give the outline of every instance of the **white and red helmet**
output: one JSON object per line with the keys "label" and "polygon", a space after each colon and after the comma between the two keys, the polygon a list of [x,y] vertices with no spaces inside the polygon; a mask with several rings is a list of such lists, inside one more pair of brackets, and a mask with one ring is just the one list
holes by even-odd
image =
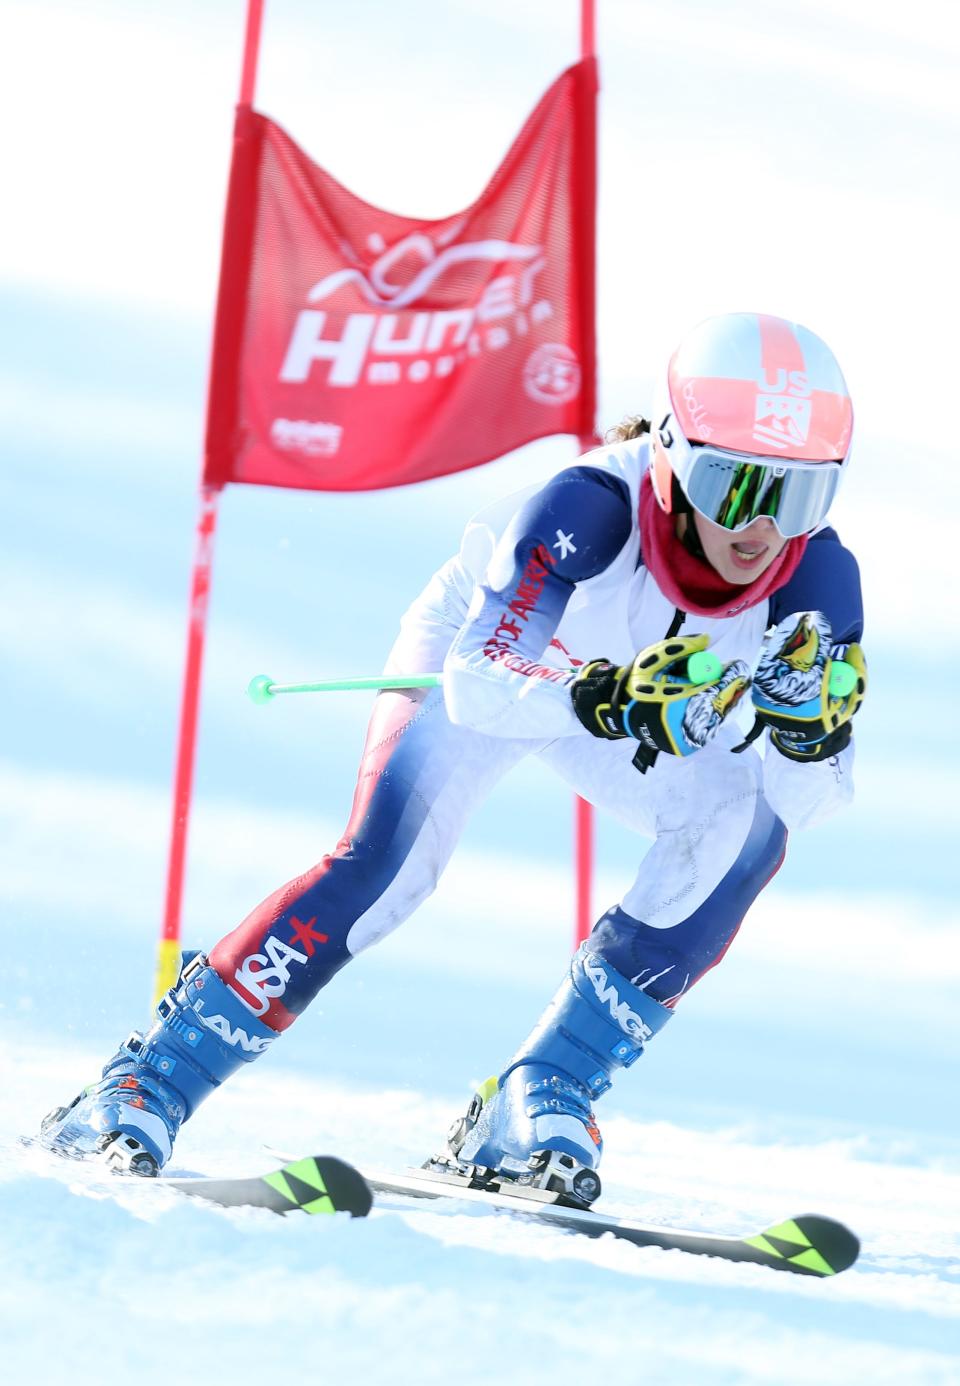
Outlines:
{"label": "white and red helmet", "polygon": [[713,523],[735,531],[766,514],[786,538],[809,532],[822,522],[832,502],[850,454],[854,413],[845,382],[833,353],[820,338],[799,324],[761,314],[728,314],[705,320],[674,351],[652,421],[650,455],[651,480],[658,502],[668,514],[674,507],[674,479],[691,505]]}

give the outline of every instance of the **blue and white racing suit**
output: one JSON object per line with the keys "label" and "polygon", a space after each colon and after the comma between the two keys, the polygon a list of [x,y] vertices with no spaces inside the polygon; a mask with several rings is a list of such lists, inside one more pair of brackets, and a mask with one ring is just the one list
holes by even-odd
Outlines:
{"label": "blue and white racing suit", "polygon": [[478,514],[467,526],[459,553],[440,569],[404,616],[386,667],[390,675],[443,669],[443,688],[379,694],[371,719],[350,820],[338,847],[313,868],[273,894],[212,950],[210,960],[223,979],[268,1026],[283,1031],[348,960],[401,924],[434,889],[473,807],[521,757],[537,754],[584,798],[652,841],[625,896],[595,925],[590,948],[659,1002],[670,1006],[725,952],[748,908],[782,861],[788,829],[817,822],[852,797],[853,744],[829,760],[805,764],[751,748],[732,755],[746,729],[731,720],[705,748],[684,759],[663,754],[644,776],[631,764],[636,743],[593,738],[574,715],[569,689],[576,667],[600,656],[621,665],[681,623],[681,633],[706,633],[720,661],[755,661],[767,628],[795,611],[816,609],[828,616],[836,642],[859,640],[863,628],[858,566],[831,528],[814,534],[795,573],[772,597],[727,618],[684,616],[669,602],[642,561],[638,515],[640,486],[647,464],[646,441],[639,439],[590,452],[543,487],[507,499]]}

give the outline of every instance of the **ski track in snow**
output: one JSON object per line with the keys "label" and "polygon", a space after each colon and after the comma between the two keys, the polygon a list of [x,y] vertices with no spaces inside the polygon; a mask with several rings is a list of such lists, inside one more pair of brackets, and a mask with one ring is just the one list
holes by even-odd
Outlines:
{"label": "ski track in snow", "polygon": [[[0,1307],[8,1380],[48,1376],[52,1351],[64,1378],[80,1384],[118,1373],[150,1386],[187,1360],[187,1380],[346,1379],[390,1383],[503,1382],[549,1386],[607,1373],[648,1382],[956,1383],[960,1361],[960,1234],[948,1211],[960,1206],[960,1168],[905,1166],[848,1142],[762,1145],[734,1131],[706,1133],[608,1114],[604,1205],[640,1219],[732,1232],[757,1229],[775,1219],[812,1209],[843,1217],[861,1236],[865,1250],[857,1267],[828,1283],[685,1255],[591,1241],[457,1204],[418,1205],[397,1199],[367,1220],[294,1218],[191,1204],[171,1191],[114,1179],[18,1145],[15,1135],[51,1101],[67,1093],[78,1063],[95,1067],[96,1055],[69,1054],[51,1042],[8,1064],[0,1104],[0,1200],[4,1273]],[[174,1170],[247,1174],[270,1167],[276,1157],[250,1141],[250,1131],[270,1132],[273,1142],[297,1153],[334,1151],[362,1165],[399,1168],[420,1156],[450,1118],[449,1105],[409,1090],[366,1091],[276,1068],[269,1076],[251,1073],[204,1108],[180,1136]]]}

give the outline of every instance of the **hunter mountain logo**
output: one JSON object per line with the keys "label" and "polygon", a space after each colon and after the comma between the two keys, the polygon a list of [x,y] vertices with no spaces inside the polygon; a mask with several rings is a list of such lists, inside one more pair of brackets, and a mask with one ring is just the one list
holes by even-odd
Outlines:
{"label": "hunter mountain logo", "polygon": [[[354,283],[371,306],[403,308],[421,300],[450,267],[471,262],[530,264],[543,254],[541,245],[526,246],[498,239],[456,243],[456,239],[465,224],[461,221],[432,238],[421,232],[410,233],[389,248],[378,232],[367,237],[367,249],[377,254],[367,274],[355,267],[341,269],[323,277],[309,292],[306,299],[312,304],[325,300],[345,284]],[[390,278],[399,270],[401,283]]]}
{"label": "hunter mountain logo", "polygon": [[581,370],[575,353],[567,346],[557,343],[548,343],[533,351],[524,366],[524,387],[528,395],[537,402],[549,404],[563,404],[575,398],[580,390]]}
{"label": "hunter mountain logo", "polygon": [[[466,360],[509,347],[554,317],[554,307],[537,282],[548,261],[542,244],[527,245],[499,239],[459,240],[464,220],[432,236],[416,230],[388,246],[379,232],[367,236],[367,250],[376,257],[363,269],[348,246],[343,246],[344,258],[355,261],[318,279],[305,295],[309,306],[299,311],[283,357],[278,379],[285,384],[310,383],[342,388],[366,384],[381,386],[416,384],[449,376]],[[567,346],[533,343],[525,364],[523,383],[532,399],[560,405],[575,397],[580,388],[580,365]],[[456,274],[464,301],[448,308],[430,309],[422,305],[429,292]],[[344,290],[355,304],[358,292],[370,311],[343,311]]]}

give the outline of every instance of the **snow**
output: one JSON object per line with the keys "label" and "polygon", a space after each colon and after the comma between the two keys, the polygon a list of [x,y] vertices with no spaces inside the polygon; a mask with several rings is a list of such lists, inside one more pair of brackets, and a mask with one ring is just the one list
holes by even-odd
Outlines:
{"label": "snow", "polygon": [[[79,1383],[102,1380],[105,1366],[151,1384],[185,1365],[188,1380],[220,1379],[243,1383],[292,1375],[405,1383],[487,1379],[494,1366],[505,1382],[572,1382],[598,1370],[651,1381],[954,1382],[960,1302],[960,1246],[944,1215],[960,1198],[960,1171],[902,1164],[893,1157],[859,1155],[855,1143],[761,1144],[728,1132],[697,1132],[622,1116],[607,1121],[606,1204],[615,1211],[725,1231],[757,1227],[808,1205],[844,1216],[864,1238],[865,1254],[857,1268],[828,1283],[727,1263],[575,1237],[453,1203],[374,1213],[369,1220],[285,1218],[253,1210],[222,1211],[186,1201],[168,1191],[115,1180],[15,1147],[25,1103],[64,1094],[76,1065],[92,1071],[94,1054],[64,1058],[62,1045],[34,1044],[4,1084],[0,1165],[1,1246],[8,1273],[3,1288],[4,1356],[13,1381],[60,1372]],[[423,1151],[450,1114],[447,1104],[408,1089],[357,1090],[354,1085],[278,1070],[247,1075],[184,1129],[176,1168],[250,1173],[271,1163],[250,1133],[264,1130],[293,1150],[331,1149],[360,1161],[397,1164]]]}
{"label": "snow", "polygon": [[[439,1206],[394,1201],[365,1220],[299,1218],[197,1205],[163,1189],[115,1180],[23,1147],[16,1138],[92,1077],[125,1029],[144,1020],[149,934],[130,925],[144,909],[136,885],[156,868],[163,791],[2,768],[0,787],[11,860],[3,876],[9,932],[7,1001],[0,1013],[0,1259],[0,1322],[11,1381],[61,1374],[81,1386],[117,1372],[150,1386],[183,1369],[188,1379],[244,1383],[295,1375],[403,1384],[449,1381],[569,1384],[597,1372],[650,1382],[956,1382],[960,1341],[960,1143],[940,1107],[956,1054],[936,1055],[957,1030],[920,1030],[908,1047],[909,1073],[887,1072],[889,1098],[916,1088],[915,1070],[927,1067],[944,1085],[915,1111],[929,1138],[871,1099],[872,1122],[832,1114],[829,1093],[885,1076],[885,1059],[843,1039],[846,1020],[827,1011],[799,1037],[788,1015],[815,977],[824,941],[818,925],[802,947],[802,918],[824,919],[823,901],[784,897],[787,978],[771,955],[774,920],[762,915],[720,972],[687,999],[680,1060],[655,1047],[603,1102],[605,1208],[643,1220],[737,1234],[812,1210],[843,1219],[864,1241],[858,1266],[830,1282],[575,1236],[449,1202]],[[284,1153],[335,1153],[369,1168],[403,1168],[429,1154],[487,1063],[494,1067],[543,1004],[545,978],[561,969],[564,942],[533,908],[563,894],[548,870],[501,855],[497,869],[512,901],[509,942],[467,955],[449,932],[455,902],[465,932],[482,928],[476,904],[494,863],[469,845],[415,923],[414,949],[398,934],[354,964],[269,1056],[238,1075],[181,1132],[173,1172],[262,1173]],[[201,804],[192,907],[203,915],[258,886],[281,855],[306,847],[310,826],[296,815]],[[727,1029],[732,997],[760,993],[778,976],[780,1025],[759,1005],[748,1023]],[[878,934],[887,958],[909,951],[911,920],[887,901]],[[956,982],[915,965],[911,978],[934,1008],[945,1007]],[[861,1003],[870,1012],[897,969],[894,960],[860,976]],[[857,955],[848,943],[834,959],[840,991],[857,980]],[[762,1087],[764,1047],[788,1095]],[[792,1095],[809,1065],[818,1075],[798,1111]],[[724,1063],[718,1075],[706,1063],[711,1044]],[[749,1080],[751,1101],[734,1095]]]}
{"label": "snow", "polygon": [[[958,241],[956,37],[932,0],[899,11],[848,0],[805,0],[771,22],[769,5],[599,6],[602,69],[599,303],[602,425],[646,406],[666,352],[702,316],[741,307],[797,316],[837,347],[857,402],[857,450],[834,517],[865,578],[870,691],[857,721],[857,801],[842,817],[791,839],[786,864],[749,916],[726,960],[686,997],[669,1029],[603,1100],[605,1206],[643,1218],[736,1233],[812,1210],[841,1218],[864,1242],[858,1266],[830,1282],[571,1236],[456,1204],[397,1208],[357,1221],[223,1211],[51,1160],[18,1144],[49,1108],[71,1098],[148,1012],[164,872],[205,378],[243,5],[240,0],[170,0],[162,7],[9,0],[0,68],[7,215],[0,222],[3,733],[0,745],[0,1341],[5,1382],[358,1382],[405,1386],[572,1386],[596,1379],[681,1386],[865,1382],[936,1386],[960,1382],[958,757],[951,698],[958,683],[954,532],[960,497],[950,422],[939,415],[957,343],[944,280]],[[455,547],[467,516],[571,458],[564,438],[428,485],[353,497],[231,488],[220,503],[184,916],[185,946],[209,946],[266,894],[328,851],[346,820],[370,699],[344,693],[254,709],[242,691],[256,672],[291,681],[379,669],[404,606]],[[539,766],[522,764],[475,817],[434,899],[398,932],[348,968],[277,1046],[201,1108],[175,1148],[176,1170],[254,1174],[274,1161],[264,1145],[401,1168],[428,1155],[477,1083],[501,1065],[537,1017],[563,970],[571,939],[570,801]],[[547,0],[318,6],[269,0],[258,101],[337,177],[372,203],[441,216],[471,201],[540,92],[576,51],[576,5]],[[597,911],[620,897],[641,849],[621,828],[605,822],[598,833]]]}

